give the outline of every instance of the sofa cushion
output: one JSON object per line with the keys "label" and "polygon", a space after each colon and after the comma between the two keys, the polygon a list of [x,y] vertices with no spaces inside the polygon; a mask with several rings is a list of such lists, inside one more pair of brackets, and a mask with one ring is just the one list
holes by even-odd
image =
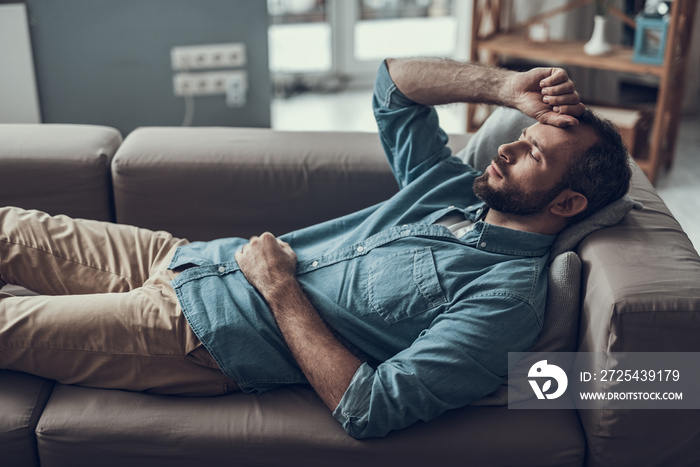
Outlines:
{"label": "sofa cushion", "polygon": [[110,162],[122,140],[120,133],[116,129],[94,125],[54,124],[0,124],[0,205],[36,209],[53,214],[66,214],[72,217],[102,220],[113,220],[112,211],[110,173]]}
{"label": "sofa cushion", "polygon": [[[137,129],[126,138],[114,159],[112,167],[117,221],[157,230],[161,229],[192,241],[234,236],[247,238],[268,231],[278,235],[359,210],[386,200],[399,190],[376,133],[344,132],[284,132],[265,129],[231,128],[184,128],[150,127]],[[453,136],[449,139],[453,147],[463,147],[469,137],[465,135]]]}
{"label": "sofa cushion", "polygon": [[49,396],[54,383],[49,380],[19,372],[0,369],[0,456],[2,460],[0,464],[4,467],[24,467],[39,466],[39,460],[36,447],[35,428]]}
{"label": "sofa cushion", "polygon": [[254,466],[392,466],[435,465],[448,466],[513,464],[572,466],[582,465],[584,448],[583,437],[576,412],[572,410],[545,410],[535,413],[529,410],[510,410],[505,407],[468,407],[448,412],[427,424],[420,423],[380,439],[356,440],[345,433],[326,407],[311,389],[301,386],[291,386],[260,395],[239,393],[221,397],[201,398],[175,397],[57,385],[37,429],[38,446],[42,461],[51,466],[127,466],[170,467],[211,465]]}
{"label": "sofa cushion", "polygon": [[[166,128],[150,127],[136,129],[125,140],[112,163],[117,221],[157,230],[164,230],[193,241],[233,236],[248,237],[268,231],[278,235],[366,207],[389,197],[398,190],[385,159],[372,157],[372,150],[378,143],[376,135],[371,141],[349,134],[278,132],[264,129],[216,128]],[[371,156],[347,159],[344,147],[363,148],[361,152]],[[315,141],[311,149],[304,142],[309,138]]]}

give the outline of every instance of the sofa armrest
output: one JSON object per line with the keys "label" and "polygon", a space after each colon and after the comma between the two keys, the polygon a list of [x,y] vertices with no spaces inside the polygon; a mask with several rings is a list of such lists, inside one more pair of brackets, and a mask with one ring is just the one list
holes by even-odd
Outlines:
{"label": "sofa armrest", "polygon": [[113,221],[110,173],[111,160],[122,141],[121,135],[115,128],[93,125],[57,124],[0,124],[0,205],[42,210],[51,214],[65,214],[73,217]]}
{"label": "sofa armrest", "polygon": [[[644,204],[645,210],[633,210],[618,225],[590,234],[578,247],[583,266],[582,291],[584,297],[580,321],[579,350],[583,352],[700,352],[700,258],[686,235],[639,168],[635,167],[630,196]],[[609,410],[580,410],[579,414],[587,437],[587,464],[592,465],[695,465],[700,463],[700,431],[695,410],[655,410],[649,409]]]}
{"label": "sofa armrest", "polygon": [[580,352],[700,352],[700,258],[689,239],[639,168],[635,167],[630,196],[644,204],[644,210],[633,210],[617,225],[589,235],[579,246],[579,254],[583,262],[584,299],[581,319]]}
{"label": "sofa armrest", "polygon": [[[356,132],[284,132],[267,129],[150,127],[137,129],[126,138],[114,159],[112,168],[117,221],[153,229],[161,229],[194,241],[233,236],[248,237],[268,231],[278,235],[359,210],[387,199],[398,189],[376,134]],[[458,148],[466,144],[466,135],[453,139]]]}

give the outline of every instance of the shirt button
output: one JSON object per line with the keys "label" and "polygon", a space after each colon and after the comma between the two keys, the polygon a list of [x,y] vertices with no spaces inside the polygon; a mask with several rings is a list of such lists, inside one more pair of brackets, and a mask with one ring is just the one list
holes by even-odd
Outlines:
{"label": "shirt button", "polygon": [[364,247],[362,246],[358,246],[357,248],[357,252],[362,252],[364,251]]}
{"label": "shirt button", "polygon": [[487,244],[486,242],[481,242],[480,245],[481,248],[485,248]]}
{"label": "shirt button", "polygon": [[226,270],[224,266],[220,266],[218,269],[219,274],[220,273],[224,273]]}
{"label": "shirt button", "polygon": [[315,267],[314,268],[318,266],[319,262],[318,264],[318,261],[313,261],[311,265],[313,266],[311,267]]}

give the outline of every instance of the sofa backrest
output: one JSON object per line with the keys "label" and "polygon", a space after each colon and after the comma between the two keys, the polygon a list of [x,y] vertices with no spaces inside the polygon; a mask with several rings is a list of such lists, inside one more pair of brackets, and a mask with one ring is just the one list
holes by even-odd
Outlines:
{"label": "sofa backrest", "polygon": [[122,141],[122,136],[115,128],[92,125],[56,124],[1,124],[0,129],[0,205],[42,210],[51,214],[64,214],[74,217],[101,220],[113,220],[110,172],[111,160]]}
{"label": "sofa backrest", "polygon": [[[264,129],[220,128],[174,128],[150,127],[137,129],[127,137],[114,158],[112,170],[117,221],[154,229],[162,229],[193,241],[233,236],[248,237],[268,231],[278,235],[350,213],[388,199],[398,188],[376,134],[357,132],[284,132]],[[450,139],[457,149],[465,145],[467,136],[463,135]]]}

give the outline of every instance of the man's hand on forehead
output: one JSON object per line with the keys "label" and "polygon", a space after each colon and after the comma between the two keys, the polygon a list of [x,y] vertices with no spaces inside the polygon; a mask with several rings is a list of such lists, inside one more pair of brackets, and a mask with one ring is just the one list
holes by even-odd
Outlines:
{"label": "man's hand on forehead", "polygon": [[558,68],[536,68],[529,71],[512,75],[512,91],[515,97],[515,107],[524,113],[536,119],[541,123],[562,127],[578,125],[577,117],[582,114],[585,108],[580,99],[573,83],[564,69]]}

